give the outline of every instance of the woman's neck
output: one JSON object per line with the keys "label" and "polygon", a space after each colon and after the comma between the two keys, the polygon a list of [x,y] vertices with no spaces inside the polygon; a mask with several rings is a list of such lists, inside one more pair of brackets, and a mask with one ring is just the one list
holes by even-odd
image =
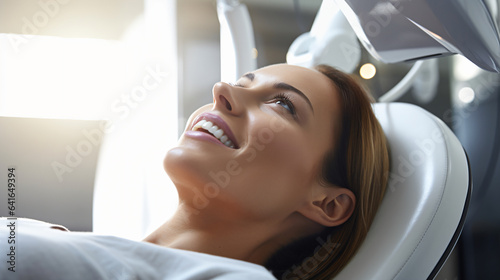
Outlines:
{"label": "woman's neck", "polygon": [[144,241],[167,247],[193,251],[231,258],[259,264],[263,264],[272,254],[282,246],[289,242],[293,237],[277,232],[278,227],[263,223],[253,223],[236,221],[219,220],[213,217],[221,218],[216,215],[211,215],[209,209],[204,209],[202,213],[196,214],[189,210],[188,206],[181,204],[172,218],[144,239]]}

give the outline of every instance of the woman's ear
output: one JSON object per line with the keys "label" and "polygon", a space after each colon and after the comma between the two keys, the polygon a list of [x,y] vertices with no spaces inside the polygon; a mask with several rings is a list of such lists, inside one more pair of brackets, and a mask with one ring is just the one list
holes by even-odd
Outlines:
{"label": "woman's ear", "polygon": [[337,226],[342,224],[349,219],[354,210],[356,201],[354,193],[348,189],[335,186],[326,186],[318,185],[314,187],[315,189],[315,193],[299,211],[304,216],[317,223],[327,227]]}

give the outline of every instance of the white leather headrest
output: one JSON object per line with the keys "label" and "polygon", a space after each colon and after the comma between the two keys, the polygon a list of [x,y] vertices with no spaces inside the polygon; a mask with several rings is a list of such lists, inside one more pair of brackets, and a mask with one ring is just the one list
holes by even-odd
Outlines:
{"label": "white leather headrest", "polygon": [[383,202],[377,213],[367,237],[356,255],[335,280],[367,279],[405,279],[426,279],[433,270],[450,243],[461,220],[469,188],[469,172],[467,158],[459,141],[447,126],[440,120],[420,107],[402,103],[379,103],[374,105],[375,113],[384,130],[389,143],[391,167],[389,183]]}

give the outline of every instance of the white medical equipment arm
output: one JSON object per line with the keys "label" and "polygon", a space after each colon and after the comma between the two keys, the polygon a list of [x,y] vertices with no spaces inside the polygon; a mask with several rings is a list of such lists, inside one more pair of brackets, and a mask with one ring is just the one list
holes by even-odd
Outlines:
{"label": "white medical equipment arm", "polygon": [[333,66],[345,72],[352,72],[359,62],[361,55],[360,47],[356,35],[350,26],[348,21],[333,0],[324,0],[315,19],[310,32],[305,33],[301,35],[294,41],[290,47],[286,57],[287,63],[307,67],[312,67],[319,64],[325,64]]}
{"label": "white medical equipment arm", "polygon": [[255,70],[257,66],[256,61],[254,35],[250,17],[246,5],[240,4],[238,0],[217,0],[217,11],[220,24],[221,61],[221,81],[234,82],[241,76],[247,72]]}

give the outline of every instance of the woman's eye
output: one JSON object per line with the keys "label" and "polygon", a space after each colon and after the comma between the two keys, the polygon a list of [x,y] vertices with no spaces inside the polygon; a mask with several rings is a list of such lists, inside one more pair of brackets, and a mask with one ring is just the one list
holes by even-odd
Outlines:
{"label": "woman's eye", "polygon": [[296,115],[296,111],[293,103],[290,99],[289,97],[284,94],[280,94],[276,96],[275,97],[275,101],[274,103],[281,106],[285,109],[292,115],[295,117]]}
{"label": "woman's eye", "polygon": [[290,107],[287,103],[282,100],[278,100],[277,99],[276,104],[280,105],[286,109],[287,110],[291,112],[292,112],[291,108]]}

